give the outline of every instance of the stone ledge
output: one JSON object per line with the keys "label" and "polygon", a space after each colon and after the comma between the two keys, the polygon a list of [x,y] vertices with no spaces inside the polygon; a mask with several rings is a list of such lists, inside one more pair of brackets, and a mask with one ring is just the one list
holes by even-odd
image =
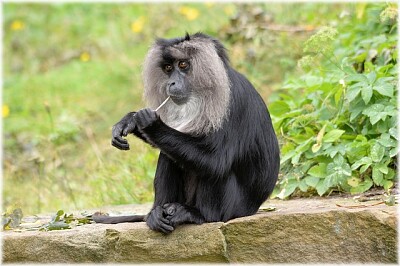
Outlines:
{"label": "stone ledge", "polygon": [[[271,212],[261,212],[257,215],[235,219],[226,223],[212,223],[201,225],[183,225],[168,236],[149,230],[144,223],[129,223],[114,225],[92,224],[61,231],[39,232],[3,232],[3,263],[87,263],[94,262],[101,263],[191,262],[219,263],[223,262],[244,263],[397,263],[397,226],[396,207],[390,207],[383,204],[379,205],[352,209],[336,206],[339,200],[341,205],[356,205],[352,200],[338,199],[300,199],[287,201],[268,201],[267,206],[276,206],[278,210]],[[364,205],[372,205],[372,202]]]}

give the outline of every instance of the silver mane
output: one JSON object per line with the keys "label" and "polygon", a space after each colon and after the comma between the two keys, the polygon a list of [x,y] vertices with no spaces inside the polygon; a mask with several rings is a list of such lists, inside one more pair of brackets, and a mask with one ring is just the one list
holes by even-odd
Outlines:
{"label": "silver mane", "polygon": [[[175,59],[189,59],[191,67],[187,76],[189,84],[193,88],[189,99],[185,104],[179,105],[170,100],[165,106],[158,111],[162,121],[172,128],[184,133],[188,133],[196,135],[208,134],[221,128],[224,120],[227,116],[229,112],[230,88],[229,79],[224,64],[218,55],[212,40],[199,37],[191,37],[190,40],[186,40],[174,45],[165,48]],[[162,58],[163,49],[160,45],[154,44],[150,49],[144,62],[143,74],[144,88],[144,96],[150,108],[155,109],[167,98],[166,88],[168,80],[168,76],[163,72],[160,66],[160,61]]]}

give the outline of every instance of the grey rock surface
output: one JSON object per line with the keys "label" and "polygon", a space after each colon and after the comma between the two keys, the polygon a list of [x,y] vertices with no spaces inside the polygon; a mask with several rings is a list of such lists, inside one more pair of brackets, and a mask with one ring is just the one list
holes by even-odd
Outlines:
{"label": "grey rock surface", "polygon": [[[264,206],[273,206],[277,209],[271,212],[261,211],[256,215],[232,220],[226,223],[211,223],[200,225],[185,225],[178,228],[169,236],[149,230],[144,223],[127,223],[114,225],[94,224],[86,225],[67,230],[46,232],[30,231],[17,232],[9,231],[3,232],[3,262],[8,263],[162,263],[182,262],[219,263],[223,262],[242,263],[398,263],[397,224],[396,207],[372,202],[356,203],[350,199],[320,199],[301,199],[285,201],[269,200]],[[132,206],[119,206],[118,210],[130,210]]]}

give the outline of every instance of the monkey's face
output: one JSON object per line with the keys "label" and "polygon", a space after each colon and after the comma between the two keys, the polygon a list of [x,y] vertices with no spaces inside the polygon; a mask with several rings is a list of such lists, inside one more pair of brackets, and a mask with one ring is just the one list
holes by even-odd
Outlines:
{"label": "monkey's face", "polygon": [[188,81],[187,76],[190,70],[190,64],[189,60],[173,60],[167,61],[162,63],[162,69],[168,77],[168,81],[165,89],[167,94],[175,103],[179,105],[183,104],[187,102],[190,96],[191,92],[190,84]]}
{"label": "monkey's face", "polygon": [[223,46],[215,40],[200,33],[195,35],[172,39],[158,39],[149,51],[145,59],[143,71],[144,95],[149,107],[155,110],[169,96],[172,100],[167,102],[158,112],[162,121],[170,127],[182,132],[197,134],[206,134],[221,127],[222,123],[229,111],[230,83],[228,76],[228,65],[225,65],[226,56],[219,57],[224,54]]}

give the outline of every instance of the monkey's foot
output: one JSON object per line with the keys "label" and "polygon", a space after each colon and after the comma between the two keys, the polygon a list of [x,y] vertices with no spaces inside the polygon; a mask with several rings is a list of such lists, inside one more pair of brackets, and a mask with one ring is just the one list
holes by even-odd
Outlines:
{"label": "monkey's foot", "polygon": [[157,206],[151,210],[146,219],[146,222],[150,229],[161,232],[166,234],[171,233],[174,229],[174,227],[170,225],[170,221],[166,218],[165,217],[164,210],[161,206]]}

